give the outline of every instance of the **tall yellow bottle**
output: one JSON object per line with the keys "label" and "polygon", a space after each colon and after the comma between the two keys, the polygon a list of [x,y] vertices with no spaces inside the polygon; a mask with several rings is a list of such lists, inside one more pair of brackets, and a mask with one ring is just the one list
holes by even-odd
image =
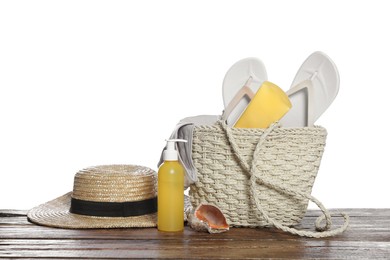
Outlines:
{"label": "tall yellow bottle", "polygon": [[168,232],[176,232],[184,230],[184,177],[185,171],[178,159],[178,153],[175,149],[175,142],[187,142],[186,140],[178,139],[167,140],[167,147],[163,154],[164,163],[160,167],[158,173],[158,230]]}

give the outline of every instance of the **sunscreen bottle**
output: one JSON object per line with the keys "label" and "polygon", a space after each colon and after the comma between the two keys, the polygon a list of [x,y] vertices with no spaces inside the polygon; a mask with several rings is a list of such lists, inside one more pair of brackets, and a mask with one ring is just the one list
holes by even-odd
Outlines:
{"label": "sunscreen bottle", "polygon": [[167,140],[167,147],[163,154],[164,163],[160,167],[158,173],[158,221],[157,225],[159,231],[172,232],[183,231],[184,227],[184,177],[185,171],[178,159],[178,153],[175,149],[175,142],[187,142],[186,140],[178,139]]}

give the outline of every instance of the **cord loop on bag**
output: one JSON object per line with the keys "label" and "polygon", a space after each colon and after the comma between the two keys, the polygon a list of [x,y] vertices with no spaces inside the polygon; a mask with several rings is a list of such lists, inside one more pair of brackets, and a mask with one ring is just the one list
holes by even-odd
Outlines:
{"label": "cord loop on bag", "polygon": [[[257,163],[259,158],[260,151],[267,137],[275,128],[279,127],[279,123],[274,123],[264,131],[256,145],[254,153],[253,153],[251,165],[248,164],[239,151],[239,148],[235,141],[231,128],[227,126],[225,122],[220,121],[220,124],[224,130],[230,144],[239,163],[246,173],[249,174],[250,187],[251,196],[254,201],[259,214],[258,215],[277,228],[290,233],[302,236],[318,238],[333,236],[341,233],[345,231],[349,224],[349,216],[343,213],[339,213],[344,217],[344,224],[340,227],[334,230],[330,230],[332,223],[330,214],[320,201],[311,195],[284,186],[280,184],[277,184],[263,176],[258,175]],[[315,226],[318,232],[299,230],[286,226],[268,216],[268,214],[264,211],[256,194],[256,186],[257,184],[266,186],[281,193],[298,198],[307,199],[315,203],[319,207],[323,214],[316,219]],[[325,226],[320,225],[325,218]]]}

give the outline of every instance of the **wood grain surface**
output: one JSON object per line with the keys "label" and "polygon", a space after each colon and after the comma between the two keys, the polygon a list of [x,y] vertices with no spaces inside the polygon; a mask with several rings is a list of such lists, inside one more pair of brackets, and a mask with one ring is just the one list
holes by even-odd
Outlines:
{"label": "wood grain surface", "polygon": [[[154,258],[171,259],[256,259],[263,258],[308,259],[390,259],[390,209],[340,209],[350,215],[350,228],[343,234],[335,237],[322,239],[304,238],[284,233],[272,228],[260,228],[256,229],[240,228],[233,228],[228,232],[220,234],[212,234],[195,232],[187,226],[183,233],[163,233],[154,228],[140,229],[110,229],[72,230],[52,228],[40,226],[29,223],[26,217],[26,211],[20,210],[0,210],[0,258],[104,258],[110,259],[133,258],[150,259]],[[318,211],[308,211],[299,228],[312,229]],[[341,217],[335,217],[334,225],[341,224]]]}

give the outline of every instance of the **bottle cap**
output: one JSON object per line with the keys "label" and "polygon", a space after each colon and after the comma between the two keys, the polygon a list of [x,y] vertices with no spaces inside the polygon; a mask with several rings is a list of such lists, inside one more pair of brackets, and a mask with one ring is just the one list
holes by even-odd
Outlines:
{"label": "bottle cap", "polygon": [[187,140],[181,139],[168,139],[170,140],[166,140],[167,144],[166,148],[163,153],[163,157],[164,161],[177,161],[178,159],[178,153],[176,149],[175,148],[175,143],[178,142],[187,142]]}

